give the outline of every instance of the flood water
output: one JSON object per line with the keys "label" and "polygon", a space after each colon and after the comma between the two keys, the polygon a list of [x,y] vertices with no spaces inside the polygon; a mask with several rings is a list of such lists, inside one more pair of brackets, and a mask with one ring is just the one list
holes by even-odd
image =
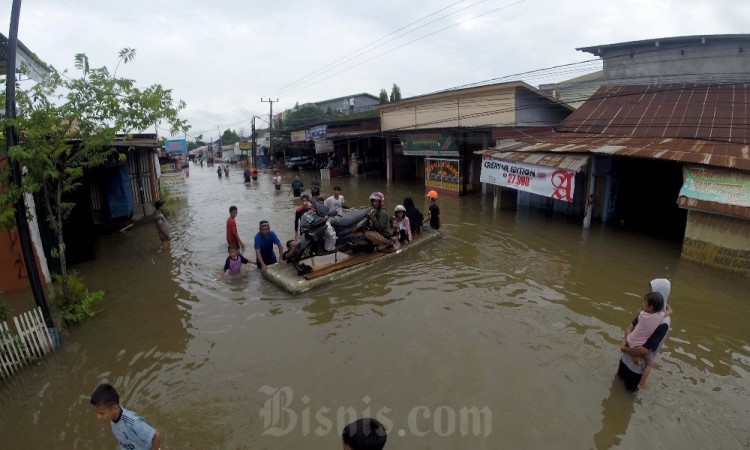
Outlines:
{"label": "flood water", "polygon": [[[87,400],[98,383],[108,380],[120,391],[123,405],[143,416],[163,434],[162,449],[340,449],[340,429],[356,415],[381,417],[390,430],[386,449],[609,448],[750,448],[750,280],[679,261],[680,245],[610,227],[583,231],[579,224],[535,213],[492,210],[491,197],[440,198],[445,232],[444,238],[375,267],[369,273],[293,298],[260,277],[254,266],[245,266],[240,277],[217,279],[227,254],[224,229],[229,205],[237,205],[239,233],[249,248],[259,220],[267,219],[283,241],[293,236],[293,199],[286,194],[292,175],[285,175],[285,192],[276,193],[266,172],[254,186],[246,187],[238,170],[220,181],[212,168],[191,168],[189,197],[177,205],[171,219],[174,240],[171,253],[163,254],[151,223],[98,239],[98,260],[75,266],[91,288],[107,291],[101,314],[69,330],[63,348],[13,379],[0,383],[0,447],[8,449],[53,448],[97,449],[117,447],[108,425],[97,420]],[[615,378],[622,331],[637,312],[650,278],[672,279],[673,328],[650,380],[653,389],[632,395]],[[365,204],[370,191],[383,190],[389,209],[411,194],[424,212],[421,185],[366,179],[338,179],[350,206]],[[332,184],[323,182],[323,192],[330,192]]]}

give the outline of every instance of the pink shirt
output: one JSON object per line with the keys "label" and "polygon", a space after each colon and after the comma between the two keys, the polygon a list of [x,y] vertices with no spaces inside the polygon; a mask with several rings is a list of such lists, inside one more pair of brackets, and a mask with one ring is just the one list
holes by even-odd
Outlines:
{"label": "pink shirt", "polygon": [[643,345],[654,332],[661,323],[665,316],[665,312],[650,313],[642,310],[639,314],[638,318],[638,322],[633,331],[627,336],[626,340],[630,348],[632,348]]}

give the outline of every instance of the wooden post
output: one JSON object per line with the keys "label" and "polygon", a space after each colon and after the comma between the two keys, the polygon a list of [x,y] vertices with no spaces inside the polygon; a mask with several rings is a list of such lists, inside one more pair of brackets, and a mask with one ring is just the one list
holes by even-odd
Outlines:
{"label": "wooden post", "polygon": [[587,183],[587,188],[586,190],[587,194],[585,200],[585,214],[583,220],[583,228],[590,228],[592,213],[593,215],[593,205],[595,184],[594,173],[594,157],[590,156]]}

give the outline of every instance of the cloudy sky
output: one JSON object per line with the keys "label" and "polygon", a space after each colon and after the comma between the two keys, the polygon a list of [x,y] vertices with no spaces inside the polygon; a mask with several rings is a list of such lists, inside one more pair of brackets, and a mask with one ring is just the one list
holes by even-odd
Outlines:
{"label": "cloudy sky", "polygon": [[[119,48],[128,47],[137,49],[136,59],[118,70],[120,75],[132,78],[142,85],[160,83],[189,105],[183,114],[193,125],[189,135],[216,136],[217,128],[248,129],[252,115],[268,116],[268,105],[259,99],[278,98],[274,112],[302,103],[364,92],[375,94],[397,82],[406,97],[553,66],[590,60],[594,56],[574,50],[579,47],[677,35],[747,33],[750,20],[750,2],[733,0],[463,0],[359,0],[266,0],[211,0],[133,0],[118,2],[111,0],[23,0],[18,38],[42,59],[59,69],[72,69],[75,53],[87,53],[93,65],[115,67]],[[534,85],[570,78],[598,68],[594,62],[519,77]],[[0,1],[3,34],[8,34],[11,0]]]}

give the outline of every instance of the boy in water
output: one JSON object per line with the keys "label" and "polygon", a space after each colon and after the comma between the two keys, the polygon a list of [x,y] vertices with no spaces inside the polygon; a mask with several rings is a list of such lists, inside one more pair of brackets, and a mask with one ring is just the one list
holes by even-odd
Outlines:
{"label": "boy in water", "polygon": [[245,248],[244,244],[239,236],[236,223],[236,219],[238,212],[237,206],[230,206],[229,211],[230,215],[226,223],[226,239],[228,245],[235,245],[239,248]]}
{"label": "boy in water", "polygon": [[238,252],[239,248],[236,244],[228,244],[228,251],[229,255],[227,258],[221,276],[223,277],[228,270],[230,274],[235,275],[240,273],[242,264],[247,264],[250,262],[243,255]]}
{"label": "boy in water", "polygon": [[[638,317],[638,322],[632,332],[626,335],[622,346],[632,348],[642,346],[654,332],[661,323],[665,316],[669,316],[673,313],[671,306],[667,304],[665,309],[663,296],[657,292],[649,292],[644,296],[643,307]],[[646,367],[643,372],[638,388],[642,389],[648,389],[647,379],[655,363],[652,352],[648,352],[645,357]],[[643,363],[642,357],[633,357],[634,362],[639,365]]]}
{"label": "boy in water", "polygon": [[154,204],[156,211],[153,217],[155,224],[158,236],[161,242],[161,247],[162,251],[166,251],[170,249],[171,237],[171,232],[170,225],[163,214],[162,209],[164,202],[158,199]]}
{"label": "boy in water", "polygon": [[385,446],[387,439],[387,433],[384,426],[378,421],[372,418],[361,418],[347,425],[342,432],[342,441],[344,450],[382,450]]}
{"label": "boy in water", "polygon": [[111,428],[122,449],[139,450],[156,450],[160,448],[161,437],[160,433],[152,427],[142,418],[119,405],[119,393],[109,384],[100,384],[91,396],[90,402],[99,420],[111,422]]}

